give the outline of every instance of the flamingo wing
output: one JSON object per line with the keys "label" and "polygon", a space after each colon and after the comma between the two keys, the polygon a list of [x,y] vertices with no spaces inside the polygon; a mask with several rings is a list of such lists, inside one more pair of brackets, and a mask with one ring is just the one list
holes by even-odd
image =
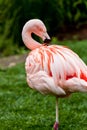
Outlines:
{"label": "flamingo wing", "polygon": [[62,95],[66,95],[69,93],[79,91],[87,91],[87,67],[84,63],[79,57],[79,56],[69,49],[65,47],[61,46],[52,45],[50,46],[43,46],[32,51],[27,58],[26,63],[26,69],[27,77],[27,81],[30,87],[39,91],[44,94],[51,93],[55,95],[61,96]]}

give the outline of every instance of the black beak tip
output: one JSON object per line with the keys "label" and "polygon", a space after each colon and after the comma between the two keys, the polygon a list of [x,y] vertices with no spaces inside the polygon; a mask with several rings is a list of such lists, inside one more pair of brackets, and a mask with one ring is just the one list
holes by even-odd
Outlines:
{"label": "black beak tip", "polygon": [[51,39],[46,39],[45,38],[44,43],[50,43],[51,41]]}

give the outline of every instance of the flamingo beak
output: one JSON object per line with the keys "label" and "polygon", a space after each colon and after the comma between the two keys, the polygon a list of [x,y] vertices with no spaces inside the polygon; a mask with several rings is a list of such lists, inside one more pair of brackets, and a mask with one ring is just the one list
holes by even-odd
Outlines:
{"label": "flamingo beak", "polygon": [[51,41],[50,36],[46,33],[48,32],[44,33],[43,38],[44,43],[50,43]]}

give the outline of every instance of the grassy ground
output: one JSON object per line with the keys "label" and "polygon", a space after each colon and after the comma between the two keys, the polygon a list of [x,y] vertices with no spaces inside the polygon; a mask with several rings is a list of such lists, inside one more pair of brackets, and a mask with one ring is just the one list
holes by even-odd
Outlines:
{"label": "grassy ground", "polygon": [[[0,130],[52,130],[53,124],[55,120],[55,97],[48,96],[44,96],[37,92],[33,90],[28,87],[26,82],[25,75],[24,64],[20,64],[16,66],[8,69],[2,70],[0,70]],[[87,130],[87,94],[79,93],[75,93],[77,94],[74,94],[68,98],[64,99],[59,99],[59,111],[60,125],[60,129],[58,130]],[[64,44],[69,46],[76,52],[80,55],[83,60],[87,63],[87,57],[86,59],[87,53],[87,41],[83,41],[77,42],[78,41],[73,41],[71,42],[64,42]]]}

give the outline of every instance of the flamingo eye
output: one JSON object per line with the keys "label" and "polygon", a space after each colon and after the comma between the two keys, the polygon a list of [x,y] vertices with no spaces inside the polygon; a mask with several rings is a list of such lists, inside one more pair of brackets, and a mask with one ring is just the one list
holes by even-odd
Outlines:
{"label": "flamingo eye", "polygon": [[42,32],[44,30],[41,28],[39,28],[39,31]]}

